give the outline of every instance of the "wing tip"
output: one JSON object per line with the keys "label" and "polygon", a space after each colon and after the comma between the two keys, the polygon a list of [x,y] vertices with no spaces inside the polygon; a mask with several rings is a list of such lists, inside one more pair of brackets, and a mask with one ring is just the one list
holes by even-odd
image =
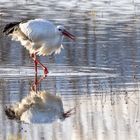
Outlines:
{"label": "wing tip", "polygon": [[6,24],[2,31],[5,35],[7,35],[13,32],[15,28],[16,27],[21,23],[19,22],[14,22]]}

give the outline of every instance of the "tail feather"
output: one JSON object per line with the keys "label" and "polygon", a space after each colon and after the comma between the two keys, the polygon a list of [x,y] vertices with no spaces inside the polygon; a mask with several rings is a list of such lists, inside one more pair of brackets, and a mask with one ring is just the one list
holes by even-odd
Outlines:
{"label": "tail feather", "polygon": [[17,27],[18,26],[20,22],[13,22],[8,24],[4,27],[3,32],[3,33],[7,35],[13,32],[16,26]]}

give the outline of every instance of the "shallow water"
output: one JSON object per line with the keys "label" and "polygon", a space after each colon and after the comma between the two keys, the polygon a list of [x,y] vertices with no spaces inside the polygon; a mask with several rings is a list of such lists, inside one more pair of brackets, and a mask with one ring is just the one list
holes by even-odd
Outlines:
{"label": "shallow water", "polygon": [[[3,140],[12,139],[57,140],[61,139],[68,140],[119,140],[123,139],[138,140],[140,139],[140,104],[139,99],[140,61],[140,46],[140,4],[139,0],[123,0],[119,1],[111,0],[98,0],[100,1],[84,0],[59,1],[53,0],[48,1],[36,0],[27,0],[19,1],[1,0],[0,3],[0,83],[0,111],[1,115],[0,122],[0,139]],[[30,19],[31,18],[46,18],[54,22],[56,25],[61,24],[65,25],[69,31],[77,36],[76,42],[70,42],[70,40],[64,39],[64,48],[60,55],[45,57],[40,57],[41,61],[48,66],[49,74],[47,78],[41,83],[40,88],[42,90],[46,90],[53,94],[61,95],[64,105],[64,109],[67,110],[76,106],[76,113],[62,122],[56,121],[50,124],[33,124],[31,125],[8,120],[3,111],[6,105],[14,104],[19,101],[29,93],[31,84],[34,77],[34,72],[33,63],[27,51],[17,42],[11,41],[9,38],[2,35],[2,28],[9,22],[26,19]],[[42,75],[42,70],[40,68],[39,75]]]}

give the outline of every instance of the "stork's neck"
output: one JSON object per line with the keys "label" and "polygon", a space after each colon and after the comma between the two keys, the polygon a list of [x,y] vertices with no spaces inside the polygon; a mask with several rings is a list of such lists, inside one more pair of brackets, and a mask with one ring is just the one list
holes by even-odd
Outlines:
{"label": "stork's neck", "polygon": [[54,29],[49,36],[50,37],[46,38],[46,43],[48,47],[53,48],[57,48],[61,46],[63,38],[63,36],[56,28],[54,32]]}
{"label": "stork's neck", "polygon": [[54,37],[52,40],[53,40],[52,43],[54,47],[60,47],[62,43],[63,37],[63,35],[56,29]]}

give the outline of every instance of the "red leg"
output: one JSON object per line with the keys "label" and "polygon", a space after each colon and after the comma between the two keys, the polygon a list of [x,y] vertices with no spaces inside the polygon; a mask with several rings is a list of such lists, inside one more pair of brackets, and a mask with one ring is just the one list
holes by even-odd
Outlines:
{"label": "red leg", "polygon": [[[37,88],[39,84],[40,84],[43,79],[45,79],[46,75],[47,77],[48,71],[47,67],[46,67],[37,59],[36,54],[37,53],[31,55],[34,61],[35,71],[35,78],[34,83],[32,87],[33,90],[37,92]],[[40,65],[43,69],[44,70],[44,74],[38,81],[37,76],[37,66],[39,63]]]}
{"label": "red leg", "polygon": [[36,55],[34,54],[32,54],[32,57],[34,61],[35,73],[35,77],[34,82],[32,86],[32,88],[36,93],[37,91],[38,80],[37,77],[37,66],[38,62],[36,60]]}
{"label": "red leg", "polygon": [[42,80],[44,80],[45,79],[47,75],[44,75],[46,76],[42,76],[38,81],[38,84],[40,84]]}
{"label": "red leg", "polygon": [[39,63],[41,67],[42,67],[44,71],[44,75],[38,80],[38,84],[40,84],[42,80],[43,80],[47,77],[48,71],[47,67],[44,66],[40,61],[36,59],[37,61],[37,63]]}
{"label": "red leg", "polygon": [[48,71],[47,67],[45,67],[37,58],[36,60],[39,65],[40,63],[41,68],[42,67],[44,71],[44,77],[46,77],[48,73]]}
{"label": "red leg", "polygon": [[35,70],[35,74],[34,85],[34,89],[37,94],[38,81],[37,76],[37,64],[38,64],[36,60],[34,60]]}

